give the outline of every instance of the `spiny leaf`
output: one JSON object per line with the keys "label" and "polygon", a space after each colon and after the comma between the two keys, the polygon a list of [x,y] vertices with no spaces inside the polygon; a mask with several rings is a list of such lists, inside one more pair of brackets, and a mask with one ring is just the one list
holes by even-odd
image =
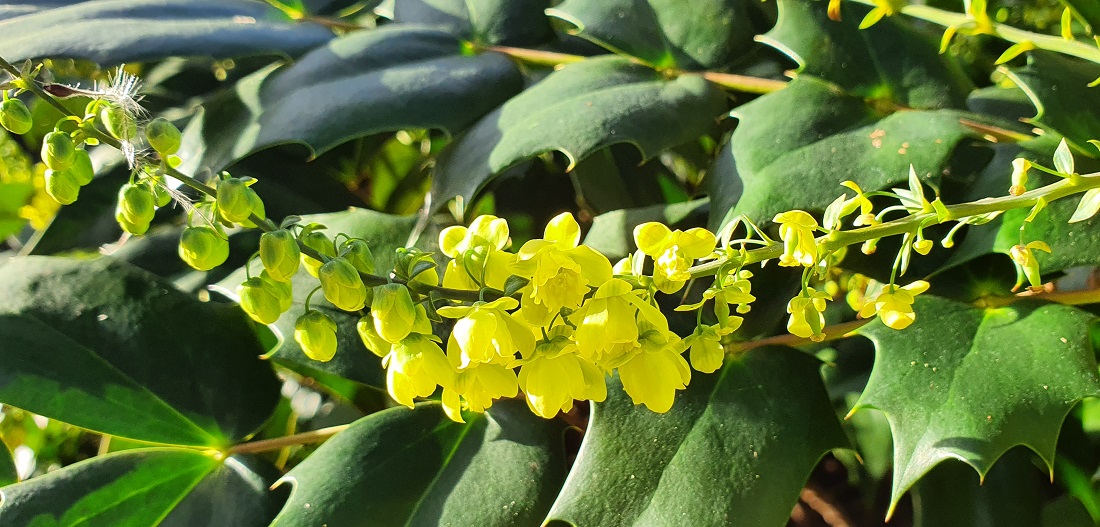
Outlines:
{"label": "spiny leaf", "polygon": [[1029,52],[1026,66],[1014,69],[1010,68],[1001,70],[1026,93],[1035,107],[1036,115],[1026,121],[1065,137],[1077,154],[1095,157],[1095,151],[1086,145],[1088,140],[1100,138],[1100,123],[1092,110],[1100,105],[1100,92],[1089,87],[1089,83],[1100,76],[1100,65],[1068,57],[1052,52],[1038,50]]}
{"label": "spiny leaf", "polygon": [[486,414],[468,414],[466,424],[449,421],[437,403],[424,403],[411,410],[403,407],[389,409],[363,418],[324,444],[305,461],[290,471],[281,481],[294,486],[286,506],[271,525],[275,527],[322,525],[353,527],[373,525],[462,525],[496,527],[539,524],[565,478],[565,461],[561,440],[563,429],[561,422],[536,418],[521,401],[498,401]]}
{"label": "spiny leaf", "polygon": [[257,358],[262,351],[244,315],[235,307],[206,303],[173,289],[171,284],[129,265],[106,257],[94,260],[30,257],[10,259],[0,270],[0,335],[6,344],[0,367],[0,401],[88,429],[137,440],[196,446],[221,446],[251,433],[266,421],[278,400],[278,382],[268,364]]}
{"label": "spiny leaf", "polygon": [[544,12],[549,5],[549,0],[402,0],[394,3],[394,19],[398,22],[436,27],[460,37],[484,45],[499,45],[533,47],[553,39],[554,33]]}
{"label": "spiny leaf", "polygon": [[894,437],[894,474],[891,509],[905,491],[940,461],[953,458],[964,461],[984,476],[998,458],[1015,445],[1024,445],[1038,453],[1051,470],[1059,428],[1068,411],[1082,398],[1100,395],[1100,382],[1089,338],[1092,315],[1069,306],[1021,301],[1005,307],[982,309],[925,294],[915,301],[916,322],[905,330],[895,331],[876,321],[860,330],[876,344],[876,360],[869,382],[854,410],[873,407],[887,414]]}
{"label": "spiny leaf", "polygon": [[432,190],[433,205],[440,207],[457,195],[468,200],[494,176],[520,162],[549,151],[562,151],[574,163],[601,148],[618,143],[632,143],[647,157],[702,135],[726,109],[725,96],[721,90],[696,75],[686,75],[670,80],[658,72],[620,57],[597,57],[563,67],[485,117],[444,152],[439,161]]}
{"label": "spiny leaf", "polygon": [[522,77],[512,62],[496,52],[464,57],[460,40],[443,31],[415,26],[396,25],[375,30],[358,32],[336,39],[285,68],[269,67],[238,82],[236,86],[205,104],[203,114],[187,127],[182,156],[187,161],[180,169],[193,174],[204,168],[215,172],[258,150],[282,143],[302,143],[315,156],[351,139],[379,132],[415,128],[435,128],[457,133],[522,89]]}
{"label": "spiny leaf", "polygon": [[752,44],[755,31],[749,18],[750,3],[743,0],[708,0],[688,2],[677,0],[607,0],[596,2],[581,0],[567,0],[547,11],[549,15],[562,19],[575,27],[575,31],[579,36],[611,50],[629,55],[659,68],[675,67],[688,70],[721,69],[739,58]]}
{"label": "spiny leaf", "polygon": [[713,375],[696,375],[668,413],[659,415],[630,401],[615,378],[609,388],[607,401],[596,405],[575,466],[548,519],[577,526],[720,525],[783,525],[812,468],[827,450],[846,446],[846,441],[823,388],[816,359],[789,348],[769,347],[752,350]]}
{"label": "spiny leaf", "polygon": [[331,39],[333,34],[322,26],[311,23],[291,23],[277,10],[259,1],[177,0],[108,0],[92,2],[81,2],[28,12],[8,18],[0,17],[0,56],[13,63],[36,58],[63,58],[86,59],[104,65],[149,61],[175,56],[211,56],[221,58],[268,54],[299,55]]}

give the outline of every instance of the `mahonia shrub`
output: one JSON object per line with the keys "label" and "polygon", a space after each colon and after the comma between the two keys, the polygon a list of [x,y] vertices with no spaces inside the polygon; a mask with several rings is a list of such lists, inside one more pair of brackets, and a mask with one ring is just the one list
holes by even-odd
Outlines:
{"label": "mahonia shrub", "polygon": [[910,2],[895,0],[511,1],[239,2],[122,0],[1,8],[0,229],[8,240],[0,265],[0,404],[0,526],[714,525],[866,525],[892,519],[902,525],[1093,525],[1100,521],[1096,490],[1099,377],[1095,358],[1100,196],[1100,14],[1090,2]]}

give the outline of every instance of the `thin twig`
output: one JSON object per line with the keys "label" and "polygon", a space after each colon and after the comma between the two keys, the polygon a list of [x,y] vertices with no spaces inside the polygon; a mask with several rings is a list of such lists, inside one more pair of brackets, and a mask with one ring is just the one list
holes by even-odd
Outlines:
{"label": "thin twig", "polygon": [[344,424],[292,435],[244,443],[232,446],[226,452],[230,454],[243,454],[264,452],[276,450],[289,446],[317,443],[322,442],[350,427],[350,424]]}

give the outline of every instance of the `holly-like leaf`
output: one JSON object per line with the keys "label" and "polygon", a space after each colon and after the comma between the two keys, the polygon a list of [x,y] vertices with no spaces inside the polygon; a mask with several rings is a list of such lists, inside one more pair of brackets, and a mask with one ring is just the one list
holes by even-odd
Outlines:
{"label": "holly-like leaf", "polygon": [[94,260],[30,257],[10,259],[0,269],[0,337],[6,343],[0,367],[0,401],[84,428],[136,440],[194,446],[222,446],[253,433],[268,418],[278,399],[278,382],[269,366],[257,357],[263,352],[244,314],[235,307],[206,303],[175,290],[171,284],[129,265],[106,257]]}
{"label": "holly-like leaf", "polygon": [[553,507],[548,519],[577,526],[710,525],[783,525],[816,462],[829,450],[846,446],[846,440],[823,387],[817,359],[789,348],[767,347],[750,351],[714,375],[695,374],[688,389],[680,394],[670,412],[660,415],[632,403],[615,378],[609,386],[608,400],[595,405],[590,425],[567,484]]}
{"label": "holly-like leaf", "polygon": [[1033,454],[1021,448],[1016,448],[1005,455],[985,478],[980,479],[974,471],[963,463],[953,460],[939,464],[913,487],[914,523],[917,527],[1031,527],[1042,525],[1043,496],[1051,491],[1048,476],[1037,469],[1031,459]]}
{"label": "holly-like leaf", "polygon": [[379,132],[413,128],[437,128],[456,134],[523,88],[523,79],[513,63],[504,56],[493,52],[465,57],[460,40],[445,32],[422,27],[397,25],[376,30],[351,33],[307,54],[291,66],[266,68],[240,81],[235,87],[203,105],[203,113],[187,127],[182,156],[187,162],[180,168],[192,174],[204,169],[216,171],[262,148],[285,143],[302,143],[314,156],[349,140]]}
{"label": "holly-like leaf", "polygon": [[220,58],[270,54],[296,56],[331,39],[333,33],[319,24],[289,21],[276,9],[257,1],[179,0],[110,0],[59,5],[51,9],[35,10],[0,20],[0,56],[11,62],[42,58],[64,58],[85,59],[104,65],[148,61],[174,56],[211,56]]}
{"label": "holly-like leaf", "polygon": [[[719,166],[711,179],[712,213],[720,220],[743,214],[760,224],[768,222],[775,214],[794,209],[821,211],[846,190],[839,184],[846,180],[856,181],[865,191],[884,189],[907,180],[910,165],[924,181],[937,181],[958,143],[975,134],[959,122],[964,113],[951,110],[921,111],[901,111],[884,115],[866,104],[862,98],[836,92],[835,87],[814,77],[800,76],[781,91],[764,96],[734,111],[741,122],[731,137],[730,147],[720,153]],[[723,224],[712,217],[711,225]]]}
{"label": "holly-like leaf", "polygon": [[[322,363],[308,358],[293,337],[295,322],[305,311],[304,303],[310,292],[319,285],[318,280],[307,273],[303,266],[292,279],[293,293],[293,306],[274,323],[274,329],[280,338],[278,347],[267,356],[272,360],[297,371],[309,374],[310,370],[317,370],[380,389],[386,390],[385,372],[378,357],[366,349],[356,330],[359,315],[340,310],[325,300],[322,294],[313,295],[309,306],[326,314],[337,324],[338,351],[331,361]],[[341,233],[366,240],[375,257],[377,273],[384,275],[393,267],[396,249],[405,246],[418,218],[412,216],[395,216],[364,209],[351,209],[344,212],[303,216],[303,224],[315,222],[327,226],[319,231],[331,237]],[[218,283],[218,287],[227,297],[236,298],[237,287],[246,279],[243,267]],[[252,270],[255,276],[262,268],[260,262],[254,260]]]}
{"label": "holly-like leaf", "polygon": [[1065,137],[1074,150],[1074,154],[1095,157],[1095,150],[1086,143],[1090,140],[1100,138],[1100,117],[1096,109],[1100,102],[1100,94],[1088,85],[1100,75],[1100,65],[1068,57],[1057,53],[1038,50],[1029,52],[1026,66],[1019,68],[1001,70],[1025,92],[1035,107],[1036,113],[1028,122]]}
{"label": "holly-like leaf", "polygon": [[725,94],[698,75],[686,75],[670,80],[658,72],[623,58],[610,56],[590,59],[563,67],[485,117],[445,151],[439,160],[432,191],[433,204],[438,207],[457,196],[470,200],[489,180],[511,166],[545,152],[561,151],[573,164],[599,149],[613,144],[630,143],[637,147],[645,158],[704,134],[726,109]]}
{"label": "holly-like leaf", "polygon": [[1036,452],[1051,468],[1060,425],[1071,408],[1083,398],[1100,395],[1100,382],[1088,332],[1093,316],[1070,306],[1021,301],[1005,307],[982,309],[925,294],[915,301],[916,322],[904,331],[893,330],[876,321],[859,330],[876,344],[876,361],[869,382],[855,409],[876,408],[887,415],[894,438],[894,471],[892,504],[929,470],[945,459],[960,459],[985,476],[998,458],[1015,445],[1024,445]]}
{"label": "holly-like leaf", "polygon": [[281,505],[274,495],[267,490],[273,468],[257,460],[235,457],[220,461],[212,454],[190,449],[156,448],[133,450],[97,457],[15,485],[0,488],[0,524],[14,526],[53,527],[76,525],[99,525],[117,527],[146,527],[153,525],[168,527],[265,527]]}
{"label": "holly-like leaf", "polygon": [[938,180],[957,144],[974,133],[958,122],[964,115],[951,109],[964,109],[967,95],[972,86],[953,58],[938,54],[938,43],[930,36],[910,26],[900,17],[890,17],[863,31],[857,27],[868,7],[845,3],[843,22],[829,21],[826,2],[779,1],[779,22],[761,40],[789,55],[801,66],[797,78],[789,86],[735,109],[738,126],[718,162],[719,169],[711,176],[712,215],[710,225],[716,228],[732,217],[743,213],[759,223],[768,221],[777,213],[793,209],[822,210],[843,192],[838,183],[852,179],[866,191],[883,189],[906,179],[911,164],[925,180]]}
{"label": "holly-like leaf", "polygon": [[460,37],[484,45],[501,45],[529,47],[544,43],[555,36],[543,11],[549,6],[549,0],[403,0],[394,4],[394,19],[398,22],[436,27]]}
{"label": "holly-like leaf", "polygon": [[365,417],[327,442],[280,481],[294,485],[290,497],[272,527],[291,527],[322,524],[352,527],[375,525],[463,525],[492,526],[539,525],[566,477],[561,421],[536,418],[521,401],[499,401],[485,414],[467,414],[465,424],[448,421],[437,403],[424,403],[411,410],[401,406]]}
{"label": "holly-like leaf", "polygon": [[549,15],[562,19],[572,25],[576,34],[605,48],[637,58],[657,68],[677,68],[690,70],[721,69],[740,57],[753,43],[754,29],[749,17],[749,2],[742,0],[710,0],[687,2],[675,0],[616,0],[595,2],[583,0],[567,0],[547,11]]}

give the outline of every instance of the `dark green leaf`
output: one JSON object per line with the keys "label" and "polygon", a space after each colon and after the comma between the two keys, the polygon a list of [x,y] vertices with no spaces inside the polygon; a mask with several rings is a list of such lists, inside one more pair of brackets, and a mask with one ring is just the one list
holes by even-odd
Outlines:
{"label": "dark green leaf", "polygon": [[689,228],[701,224],[707,210],[708,199],[703,199],[668,205],[656,205],[642,208],[618,210],[597,216],[593,221],[593,225],[585,237],[584,244],[596,249],[613,260],[624,257],[636,250],[633,237],[633,229],[639,224],[651,221],[655,221],[663,223],[671,228]]}
{"label": "dark green leaf", "polygon": [[1035,116],[1027,121],[1050,131],[1064,136],[1075,150],[1075,154],[1096,157],[1095,150],[1087,144],[1088,140],[1100,138],[1100,124],[1089,109],[1100,106],[1100,92],[1089,87],[1089,83],[1100,76],[1100,65],[1064,56],[1053,52],[1031,51],[1028,55],[1027,65],[1021,68],[1002,70],[1018,85],[1022,88],[1034,104],[1036,112]]}
{"label": "dark green leaf", "polygon": [[286,506],[274,522],[272,527],[293,527],[324,524],[333,527],[380,525],[538,526],[560,488],[566,471],[562,441],[563,425],[558,421],[537,419],[521,401],[498,401],[488,413],[468,415],[466,425],[447,420],[438,404],[424,403],[414,409],[394,408],[367,416],[325,444],[283,478],[294,487]]}
{"label": "dark green leaf", "polygon": [[305,144],[315,156],[349,140],[379,132],[413,128],[438,128],[457,133],[522,89],[523,78],[510,60],[497,53],[462,56],[462,44],[453,36],[435,29],[397,25],[376,30],[351,33],[311,52],[292,65],[279,68],[273,66],[243,79],[234,87],[204,105],[204,112],[187,127],[184,144],[185,172],[196,173],[201,169],[220,170],[234,161],[266,147],[290,142]]}
{"label": "dark green leaf", "polygon": [[520,162],[549,151],[562,151],[573,164],[599,149],[613,144],[630,143],[637,147],[645,158],[702,135],[726,109],[725,96],[721,90],[696,75],[686,75],[670,80],[649,68],[619,57],[598,57],[566,66],[509,101],[486,117],[448,148],[440,158],[432,191],[433,204],[438,207],[458,195],[469,201],[492,177]]}
{"label": "dark green leaf", "polygon": [[11,453],[4,444],[0,441],[0,487],[2,487],[19,481],[18,473]]}
{"label": "dark green leaf", "polygon": [[[731,148],[722,151],[717,171],[711,175],[712,213],[720,219],[727,218],[732,206],[733,215],[743,214],[759,224],[769,222],[775,214],[794,209],[820,211],[846,190],[839,183],[850,179],[867,191],[883,189],[906,181],[911,164],[924,181],[937,181],[949,163],[952,152],[959,143],[975,134],[959,122],[966,114],[952,110],[901,111],[883,115],[860,98],[838,93],[833,86],[814,77],[802,75],[783,89],[740,107],[735,112],[741,121],[731,138]],[[733,160],[721,160],[730,155]]]}
{"label": "dark green leaf", "polygon": [[846,445],[845,438],[822,385],[817,360],[790,348],[767,347],[754,350],[712,375],[696,374],[688,390],[680,395],[669,414],[657,414],[632,403],[614,380],[606,402],[595,405],[591,422],[570,477],[548,518],[579,526],[708,525],[783,525],[815,464],[826,451]]}
{"label": "dark green leaf", "polygon": [[890,421],[894,439],[893,503],[930,469],[945,459],[961,459],[984,476],[999,457],[1015,445],[1024,445],[1038,453],[1049,466],[1053,462],[1058,430],[1068,411],[1081,399],[1100,394],[1096,363],[1089,339],[1090,314],[1068,306],[1021,301],[1002,308],[982,309],[925,294],[914,305],[917,321],[904,331],[893,330],[876,321],[860,330],[876,344],[876,361],[868,385],[856,407],[882,410]]}
{"label": "dark green leaf", "polygon": [[0,270],[0,334],[6,343],[4,358],[0,363],[0,401],[81,427],[136,440],[200,446],[220,446],[249,435],[267,419],[278,400],[278,383],[269,366],[258,359],[261,350],[245,316],[235,307],[205,303],[173,289],[172,285],[132,266],[107,258],[92,260],[32,257],[10,259]]}
{"label": "dark green leaf", "polygon": [[953,56],[938,53],[939,43],[937,36],[914,28],[905,17],[887,17],[868,29],[859,29],[860,22],[870,8],[854,2],[843,4],[843,21],[835,22],[827,17],[827,2],[809,2],[802,0],[779,0],[779,19],[775,28],[759,39],[787,54],[800,65],[799,76],[810,75],[830,82],[846,92],[884,104],[923,109],[938,108],[961,108],[973,86]]}
{"label": "dark green leaf", "polygon": [[0,43],[0,55],[11,62],[40,58],[65,58],[86,59],[103,65],[147,61],[173,56],[210,56],[222,58],[274,53],[295,56],[322,44],[332,38],[332,33],[322,26],[310,23],[293,23],[283,19],[279,11],[260,2],[248,1],[225,2],[214,0],[163,1],[151,0],[112,0],[93,2],[81,2],[32,12],[2,20],[0,31],[5,37]]}
{"label": "dark green leaf", "polygon": [[99,457],[0,490],[0,524],[14,526],[55,527],[80,525],[122,527],[145,527],[156,525],[179,527],[259,527],[266,526],[279,504],[267,490],[269,480],[252,471],[255,461],[232,457],[223,463],[213,455],[195,450],[168,448],[131,450]]}
{"label": "dark green leaf", "polygon": [[[311,308],[319,310],[329,316],[338,326],[338,352],[331,361],[322,363],[308,358],[293,337],[295,320],[304,313],[304,303],[311,290],[319,286],[318,280],[307,273],[303,266],[292,280],[294,301],[292,307],[274,324],[274,328],[281,337],[279,347],[268,356],[274,361],[307,374],[312,370],[318,370],[384,390],[386,386],[385,374],[379,358],[365,348],[356,330],[359,315],[339,310],[318,294],[311,299]],[[394,264],[395,250],[405,246],[418,218],[411,216],[395,216],[363,209],[352,209],[345,212],[303,216],[302,224],[314,222],[324,224],[328,228],[320,231],[331,237],[339,233],[366,240],[376,258],[376,269],[379,274],[387,274]],[[237,287],[245,280],[243,267],[218,284],[231,297],[236,298]],[[258,273],[261,268],[256,260],[252,271]]]}
{"label": "dark green leaf", "polygon": [[547,12],[573,25],[578,35],[608,49],[635,57],[658,68],[677,68],[690,70],[721,69],[740,57],[753,43],[754,29],[749,19],[747,2],[743,0],[710,0],[687,2],[676,0],[607,0],[596,2],[584,0],[567,0]]}
{"label": "dark green leaf", "polygon": [[913,487],[914,525],[918,527],[1032,527],[1041,525],[1042,495],[1049,490],[1049,483],[1043,480],[1050,476],[1037,470],[1031,459],[1033,453],[1017,448],[1007,453],[982,481],[965,463],[951,460],[936,466]]}
{"label": "dark green leaf", "polygon": [[394,19],[399,22],[432,26],[484,45],[534,46],[545,42],[555,36],[543,11],[549,6],[549,0],[402,0],[394,3]]}

